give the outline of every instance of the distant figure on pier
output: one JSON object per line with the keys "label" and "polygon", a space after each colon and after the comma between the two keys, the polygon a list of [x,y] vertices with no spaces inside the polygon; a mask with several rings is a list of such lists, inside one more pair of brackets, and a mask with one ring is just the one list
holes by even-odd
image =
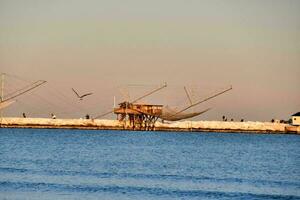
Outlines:
{"label": "distant figure on pier", "polygon": [[226,117],[224,115],[222,118],[224,122]]}
{"label": "distant figure on pier", "polygon": [[22,113],[23,118],[26,118],[26,114],[24,113]]}
{"label": "distant figure on pier", "polygon": [[90,119],[90,117],[87,113],[85,117],[86,119]]}
{"label": "distant figure on pier", "polygon": [[244,122],[244,119],[241,119],[241,122]]}
{"label": "distant figure on pier", "polygon": [[231,117],[231,121],[234,121],[233,117],[232,119]]}
{"label": "distant figure on pier", "polygon": [[55,116],[52,112],[51,114],[51,118],[54,119],[56,119],[56,114]]}

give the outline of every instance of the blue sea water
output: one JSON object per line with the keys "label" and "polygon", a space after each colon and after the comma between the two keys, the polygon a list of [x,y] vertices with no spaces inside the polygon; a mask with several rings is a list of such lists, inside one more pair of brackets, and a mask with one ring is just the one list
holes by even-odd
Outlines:
{"label": "blue sea water", "polygon": [[191,133],[157,132],[98,131],[30,129],[0,129],[0,199],[143,199],[300,199],[300,136],[294,135],[233,134],[229,133]]}

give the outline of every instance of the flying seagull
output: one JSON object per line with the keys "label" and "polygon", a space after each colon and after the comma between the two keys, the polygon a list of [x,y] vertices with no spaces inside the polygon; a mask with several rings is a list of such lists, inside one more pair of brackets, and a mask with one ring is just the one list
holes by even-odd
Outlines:
{"label": "flying seagull", "polygon": [[72,88],[73,91],[79,99],[79,100],[83,100],[83,98],[89,95],[92,95],[94,93],[87,93],[80,96],[75,90],[75,89]]}

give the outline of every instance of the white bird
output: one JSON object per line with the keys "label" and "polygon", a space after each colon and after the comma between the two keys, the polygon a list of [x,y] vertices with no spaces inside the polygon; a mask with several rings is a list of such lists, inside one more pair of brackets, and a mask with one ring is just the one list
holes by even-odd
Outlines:
{"label": "white bird", "polygon": [[79,99],[79,100],[83,100],[83,98],[89,95],[92,95],[94,93],[88,93],[81,95],[80,95],[75,91],[76,90],[72,88],[73,91]]}

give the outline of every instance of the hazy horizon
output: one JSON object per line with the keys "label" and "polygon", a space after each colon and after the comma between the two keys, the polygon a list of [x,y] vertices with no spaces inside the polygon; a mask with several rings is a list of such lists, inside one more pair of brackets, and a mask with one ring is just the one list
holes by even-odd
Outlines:
{"label": "hazy horizon", "polygon": [[[196,93],[196,98],[202,98],[219,89],[232,85],[232,91],[196,108],[196,110],[203,110],[208,107],[214,107],[211,111],[194,119],[218,120],[225,114],[228,118],[254,120],[289,119],[290,115],[300,111],[300,1],[292,0],[282,1],[278,0],[226,1],[209,0],[205,1],[184,1],[176,0],[154,1],[130,0],[125,2],[116,0],[108,1],[95,0],[79,1],[34,1],[0,0],[0,72],[16,75],[32,81],[43,79],[48,81],[48,84],[34,91],[34,95],[38,95],[49,103],[46,107],[42,100],[36,102],[27,95],[19,99],[28,106],[31,99],[34,103],[28,107],[38,107],[47,114],[53,112],[60,112],[64,105],[56,110],[49,104],[57,105],[61,104],[55,95],[65,94],[61,101],[68,98],[69,103],[83,108],[73,111],[76,118],[88,112],[94,115],[111,108],[113,95],[120,96],[118,88],[130,84],[136,84],[144,87],[130,87],[130,96],[136,96],[164,82],[168,82],[170,89],[164,95],[163,91],[146,101],[168,103],[175,105],[185,101],[183,86],[199,89]],[[18,102],[5,110],[4,114],[10,116],[19,116],[23,112],[31,111]],[[77,102],[69,88],[73,87],[82,92],[91,91],[95,93],[83,102]],[[58,93],[51,95],[47,92],[50,87]]]}

